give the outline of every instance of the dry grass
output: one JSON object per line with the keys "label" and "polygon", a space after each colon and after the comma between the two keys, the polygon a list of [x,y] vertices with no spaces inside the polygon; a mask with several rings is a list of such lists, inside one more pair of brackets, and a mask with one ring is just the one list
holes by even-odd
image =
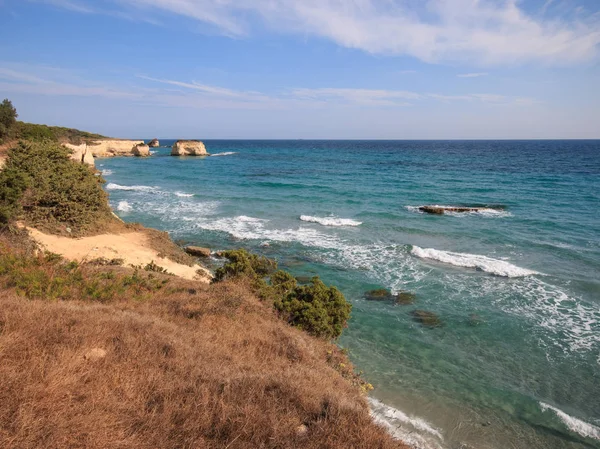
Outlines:
{"label": "dry grass", "polygon": [[[286,325],[250,293],[246,285],[229,281],[209,286],[169,277],[170,281],[165,287],[136,300],[125,294],[104,303],[77,300],[65,301],[32,300],[18,295],[13,288],[0,290],[0,447],[17,448],[404,448],[370,420],[365,399],[344,355],[334,346]],[[92,276],[96,269],[105,272],[113,268],[86,267],[84,276]],[[116,268],[117,274],[128,274],[126,269]]]}

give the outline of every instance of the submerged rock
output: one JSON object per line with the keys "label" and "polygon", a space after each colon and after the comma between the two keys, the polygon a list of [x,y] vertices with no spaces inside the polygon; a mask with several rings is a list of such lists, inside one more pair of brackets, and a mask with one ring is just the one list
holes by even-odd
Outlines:
{"label": "submerged rock", "polygon": [[160,143],[158,139],[154,138],[147,144],[150,148],[155,148],[160,146]]}
{"label": "submerged rock", "polygon": [[471,326],[478,326],[484,323],[484,321],[479,315],[475,314],[471,314],[469,315],[468,324]]}
{"label": "submerged rock", "polygon": [[184,249],[186,253],[195,257],[210,257],[211,253],[211,251],[209,248],[205,248],[196,246],[188,246]]}
{"label": "submerged rock", "polygon": [[200,141],[196,140],[179,140],[173,145],[171,155],[174,156],[209,156],[209,154],[206,150],[204,143]]}
{"label": "submerged rock", "polygon": [[442,321],[440,319],[435,313],[423,310],[415,310],[411,313],[414,320],[418,322],[422,325],[428,327],[438,327],[442,325]]}
{"label": "submerged rock", "polygon": [[417,295],[411,292],[399,292],[395,297],[395,304],[398,305],[410,305],[414,303]]}
{"label": "submerged rock", "polygon": [[435,214],[440,215],[444,214],[444,208],[432,206],[420,206],[419,209],[420,211],[431,214]]}
{"label": "submerged rock", "polygon": [[393,297],[390,291],[386,289],[380,288],[382,289],[377,289],[369,291],[368,291],[364,294],[364,298],[367,300],[374,301],[380,301],[391,300]]}

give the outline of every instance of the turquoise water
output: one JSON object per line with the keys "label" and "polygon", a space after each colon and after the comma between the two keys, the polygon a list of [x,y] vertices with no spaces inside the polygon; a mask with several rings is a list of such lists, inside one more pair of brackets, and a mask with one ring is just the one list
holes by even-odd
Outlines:
{"label": "turquoise water", "polygon": [[[353,304],[352,319],[340,342],[367,379],[376,386],[372,401],[375,417],[416,448],[600,448],[600,141],[375,141],[205,141],[208,151],[219,157],[173,158],[169,148],[158,148],[151,159],[123,158],[97,160],[97,167],[104,172],[111,203],[121,218],[169,231],[175,239],[217,249],[244,247],[277,259],[283,267],[300,276],[320,275],[327,283],[336,284]],[[504,208],[464,214],[426,215],[414,207],[428,205],[480,204],[500,205]],[[363,292],[380,287],[417,294],[413,305],[366,301]],[[434,312],[442,321],[442,327],[425,328],[410,315],[416,308]]]}

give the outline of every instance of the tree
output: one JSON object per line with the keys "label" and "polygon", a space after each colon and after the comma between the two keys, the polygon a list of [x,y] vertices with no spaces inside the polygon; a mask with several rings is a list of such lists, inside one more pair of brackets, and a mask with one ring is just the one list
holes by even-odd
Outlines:
{"label": "tree", "polygon": [[10,100],[4,99],[0,106],[0,139],[4,138],[16,124],[16,120],[18,116],[17,112]]}

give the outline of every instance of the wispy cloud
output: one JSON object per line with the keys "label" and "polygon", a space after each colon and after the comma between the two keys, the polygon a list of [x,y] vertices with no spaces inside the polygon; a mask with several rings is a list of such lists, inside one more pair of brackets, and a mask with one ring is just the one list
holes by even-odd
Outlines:
{"label": "wispy cloud", "polygon": [[[264,26],[281,33],[296,33],[303,36],[311,35],[328,39],[342,46],[377,54],[408,55],[427,62],[466,61],[481,65],[510,64],[536,62],[555,65],[575,64],[598,58],[600,39],[600,19],[592,13],[587,16],[548,14],[551,2],[547,2],[539,15],[531,15],[524,10],[525,1],[511,0],[426,0],[422,6],[407,0],[238,0],[120,0],[116,4],[125,11],[138,11],[156,18],[167,12],[186,17],[211,25],[227,35],[240,37],[248,35],[257,27]],[[99,10],[95,5],[113,3],[87,0],[40,0],[74,10]]]}
{"label": "wispy cloud", "polygon": [[473,78],[486,76],[489,74],[486,72],[475,72],[477,73],[472,73],[458,74],[457,77],[464,78]]}
{"label": "wispy cloud", "polygon": [[57,96],[99,97],[150,104],[179,107],[230,109],[275,109],[343,107],[405,107],[421,102],[433,101],[450,102],[475,102],[491,104],[503,104],[528,105],[536,102],[531,98],[476,93],[459,95],[435,93],[422,93],[402,90],[328,87],[322,88],[292,88],[270,93],[248,90],[239,90],[192,81],[186,81],[156,78],[144,75],[131,76],[131,81],[138,79],[139,83],[124,82],[120,85],[110,85],[104,82],[90,80],[58,68],[43,66],[29,66],[21,64],[0,63],[0,92]]}

